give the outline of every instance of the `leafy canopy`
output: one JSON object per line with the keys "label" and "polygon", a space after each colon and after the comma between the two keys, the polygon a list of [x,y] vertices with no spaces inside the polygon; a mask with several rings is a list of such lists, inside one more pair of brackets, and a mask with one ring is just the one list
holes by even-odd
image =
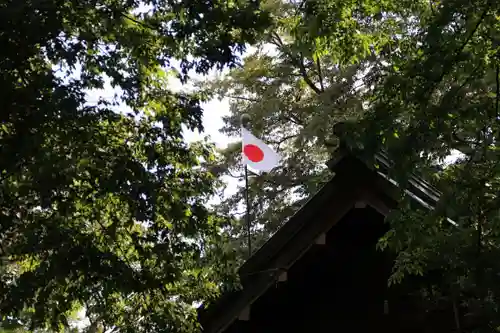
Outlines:
{"label": "leafy canopy", "polygon": [[[389,247],[398,253],[392,283],[401,282],[411,275],[429,275],[437,270],[441,279],[417,295],[429,311],[444,306],[455,309],[455,329],[464,331],[481,330],[490,332],[498,327],[498,259],[499,239],[498,208],[500,204],[498,194],[499,96],[500,26],[498,1],[481,0],[413,1],[351,1],[317,0],[294,3],[274,1],[265,3],[277,20],[261,41],[262,47],[246,58],[242,68],[233,69],[226,78],[213,83],[212,92],[231,99],[231,116],[227,118],[225,132],[236,134],[241,113],[250,113],[252,130],[269,142],[285,156],[283,167],[270,174],[252,177],[251,189],[254,235],[265,240],[301,203],[302,198],[310,196],[327,176],[319,166],[326,160],[328,146],[336,147],[336,140],[332,134],[332,125],[340,120],[353,120],[344,139],[355,148],[361,148],[369,155],[383,147],[395,162],[394,176],[404,188],[411,171],[423,175],[443,191],[438,206],[432,211],[419,209],[402,193],[402,204],[391,219],[391,231],[381,240],[380,247]],[[238,176],[239,147],[235,145],[227,150],[223,161],[231,174]],[[243,198],[241,190],[220,206],[221,210],[232,211]],[[244,224],[240,223],[227,232],[234,242],[241,242]],[[451,154],[461,157],[445,165],[442,161]],[[450,226],[447,217],[456,222],[457,226]]]}
{"label": "leafy canopy", "polygon": [[[239,136],[240,116],[245,113],[251,116],[250,126],[252,131],[274,147],[283,157],[282,165],[267,175],[251,175],[250,192],[254,244],[260,244],[279,228],[297,209],[327,181],[330,175],[324,164],[339,142],[333,134],[333,125],[339,121],[361,119],[367,111],[367,103],[372,98],[374,81],[386,67],[391,54],[404,40],[401,36],[408,36],[412,27],[408,22],[422,11],[428,2],[414,2],[407,6],[391,1],[334,1],[330,0],[293,2],[272,0],[264,2],[262,6],[271,12],[274,20],[253,51],[245,58],[241,67],[230,70],[229,74],[211,82],[208,89],[204,81],[199,90],[230,100],[231,114],[225,120],[224,132],[229,135]],[[238,192],[224,201],[219,207],[221,211],[234,213],[241,219],[227,232],[233,240],[232,248],[244,250],[245,225],[242,212],[233,208],[242,206],[244,199],[244,190],[241,186]],[[220,164],[227,168],[226,174],[241,179],[240,147],[237,143],[224,151]]]}
{"label": "leafy canopy", "polygon": [[[203,74],[213,67],[235,66],[238,54],[247,43],[252,43],[270,20],[255,1],[183,1],[83,0],[74,1],[48,0],[17,1],[7,0],[0,3],[0,87],[2,92],[0,122],[0,243],[2,262],[0,268],[0,314],[6,318],[19,318],[24,310],[23,325],[59,330],[68,325],[67,317],[76,307],[84,309],[94,331],[98,328],[135,332],[148,331],[188,332],[196,328],[191,303],[212,296],[218,288],[202,266],[204,240],[217,231],[218,218],[206,209],[205,201],[216,186],[214,177],[203,165],[213,159],[213,149],[207,144],[186,145],[182,136],[182,126],[201,130],[201,94],[177,94],[167,90],[171,59],[181,59],[180,79],[186,80],[189,69]],[[106,80],[118,90],[114,100],[100,99],[94,103],[87,102],[88,90],[103,88]],[[128,107],[126,112],[116,110],[119,103]]]}

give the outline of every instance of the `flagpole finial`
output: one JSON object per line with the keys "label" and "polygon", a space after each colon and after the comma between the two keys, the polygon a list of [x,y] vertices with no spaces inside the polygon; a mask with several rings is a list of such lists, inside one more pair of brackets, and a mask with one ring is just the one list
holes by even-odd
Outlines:
{"label": "flagpole finial", "polygon": [[240,122],[241,126],[242,126],[246,128],[247,128],[247,126],[251,119],[250,115],[246,113],[242,114],[240,118]]}

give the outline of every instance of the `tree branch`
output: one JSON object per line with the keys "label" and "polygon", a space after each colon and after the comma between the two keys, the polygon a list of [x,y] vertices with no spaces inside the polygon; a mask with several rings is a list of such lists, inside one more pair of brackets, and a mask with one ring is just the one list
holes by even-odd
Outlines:
{"label": "tree branch", "polygon": [[317,87],[312,81],[308,75],[307,72],[306,68],[304,64],[304,58],[302,54],[300,54],[298,58],[292,57],[294,56],[290,54],[289,56],[296,62],[296,64],[299,68],[300,73],[301,73],[304,80],[313,91],[317,94],[321,94],[322,90]]}
{"label": "tree branch", "polygon": [[316,61],[316,65],[317,65],[319,81],[320,85],[321,91],[324,91],[323,77],[322,74],[321,66],[319,56]]}
{"label": "tree branch", "polygon": [[495,106],[495,113],[496,119],[494,120],[498,121],[500,109],[499,110],[500,92],[500,67],[497,63],[496,68],[496,94],[495,99],[496,97]]}
{"label": "tree branch", "polygon": [[[321,66],[321,62],[319,56],[316,59],[316,64],[318,72],[318,77],[321,90],[322,91],[326,90],[324,89],[323,78]],[[316,50],[316,52],[318,47],[317,42],[315,42]]]}
{"label": "tree branch", "polygon": [[284,115],[283,118],[284,120],[289,121],[295,124],[296,125],[300,126],[304,126],[303,122],[295,116],[293,115]]}
{"label": "tree branch", "polygon": [[244,177],[243,175],[239,175],[239,176],[232,173],[229,169],[230,168],[226,168],[226,171],[227,175],[231,177],[232,178],[238,179],[242,179]]}
{"label": "tree branch", "polygon": [[462,332],[460,322],[459,310],[457,305],[457,301],[455,296],[453,296],[452,302],[453,306],[454,318],[455,323],[455,327],[457,331],[457,333],[461,333]]}
{"label": "tree branch", "polygon": [[279,146],[280,145],[284,142],[290,139],[294,138],[298,136],[298,134],[294,134],[286,136],[281,139],[277,141],[274,141],[268,140],[269,143],[274,144]]}
{"label": "tree branch", "polygon": [[225,95],[225,97],[234,99],[250,101],[251,102],[260,102],[260,100],[259,99],[255,99],[241,96]]}
{"label": "tree branch", "polygon": [[480,17],[469,34],[465,40],[454,52],[452,60],[447,63],[444,67],[438,79],[433,82],[429,90],[429,94],[430,96],[436,87],[451,70],[455,65],[456,61],[460,54],[468,44],[475,34],[483,22],[491,6],[491,2],[489,0],[486,7],[482,13]]}
{"label": "tree branch", "polygon": [[432,14],[434,15],[436,14],[434,8],[434,6],[432,0],[429,0],[429,3]]}
{"label": "tree branch", "polygon": [[479,144],[479,142],[475,141],[470,141],[459,137],[457,132],[455,131],[454,131],[450,134],[452,135],[452,139],[456,141],[460,144],[465,145],[471,148],[472,149],[477,149],[477,147]]}
{"label": "tree branch", "polygon": [[300,53],[298,57],[294,55],[289,51],[289,47],[286,46],[281,39],[281,37],[275,32],[272,33],[271,43],[281,49],[292,61],[298,68],[304,80],[313,91],[318,94],[322,94],[322,90],[315,85],[307,74],[307,70],[304,63],[304,57]]}

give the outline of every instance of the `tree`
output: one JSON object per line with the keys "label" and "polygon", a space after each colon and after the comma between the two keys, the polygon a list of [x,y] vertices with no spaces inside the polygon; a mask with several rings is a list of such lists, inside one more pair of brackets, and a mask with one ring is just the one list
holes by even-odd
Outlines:
{"label": "tree", "polygon": [[[394,65],[379,77],[372,104],[366,118],[349,129],[348,133],[361,133],[365,135],[351,135],[352,142],[369,150],[385,148],[395,163],[394,177],[402,184],[406,183],[409,170],[422,173],[443,191],[436,208],[433,212],[412,209],[405,205],[394,213],[391,224],[392,229],[380,244],[399,251],[392,282],[398,282],[410,275],[427,275],[438,270],[442,278],[421,294],[435,307],[444,305],[454,309],[456,330],[460,332],[492,332],[500,326],[498,318],[499,292],[497,280],[500,273],[498,263],[499,237],[498,211],[499,205],[498,122],[500,82],[499,74],[500,58],[499,38],[500,34],[499,3],[491,1],[477,1],[469,2],[452,0],[439,3],[431,2],[428,9],[419,19],[412,36],[413,42],[402,52],[394,54],[391,61]],[[455,150],[463,154],[454,162],[438,171],[433,167]],[[451,226],[448,219],[455,221]]]}
{"label": "tree", "polygon": [[[404,188],[412,171],[422,175],[444,192],[433,211],[416,209],[402,193],[404,202],[391,218],[391,230],[380,242],[381,247],[388,246],[399,253],[391,283],[401,282],[411,275],[429,275],[437,270],[442,278],[419,295],[429,310],[443,303],[455,310],[455,330],[463,332],[478,330],[490,332],[498,328],[498,251],[499,247],[498,202],[498,135],[500,37],[499,4],[495,1],[416,1],[410,2],[370,1],[358,2],[319,0],[291,4],[291,11],[275,10],[287,19],[277,20],[280,31],[273,25],[262,44],[275,42],[276,54],[266,55],[262,49],[247,58],[242,68],[233,70],[227,78],[215,83],[216,92],[232,99],[232,116],[227,119],[227,133],[237,133],[239,114],[245,112],[252,115],[252,130],[275,145],[285,156],[284,168],[268,175],[252,177],[254,219],[257,225],[264,227],[263,238],[268,237],[301,203],[300,198],[309,196],[325,178],[323,170],[313,170],[326,156],[324,143],[335,145],[330,125],[343,118],[343,113],[354,114],[343,138],[352,148],[362,148],[368,155],[384,148],[395,163],[393,175]],[[328,98],[327,89],[336,87],[333,80],[324,80],[322,87],[320,77],[335,77],[353,65],[365,69],[363,78],[344,82],[348,92],[354,80],[362,82],[367,89],[353,95],[339,94],[354,103],[335,108],[335,99]],[[240,148],[236,144],[225,153],[231,167],[236,166]],[[235,208],[242,197],[241,191],[226,202],[222,209]],[[442,160],[459,150],[463,156],[446,166]],[[237,238],[242,234],[240,225],[227,232]],[[448,217],[457,224],[450,226]],[[279,9],[281,4],[271,3]],[[281,207],[293,207],[286,211]]]}
{"label": "tree", "polygon": [[[0,312],[3,317],[18,318],[23,310],[30,314],[22,324],[28,327],[50,327],[56,331],[68,326],[67,314],[77,307],[83,307],[93,327],[134,332],[150,331],[189,332],[196,328],[191,303],[216,293],[217,285],[200,265],[203,254],[203,240],[216,233],[220,219],[205,208],[205,199],[213,193],[215,177],[203,166],[213,160],[213,149],[207,144],[186,145],[182,137],[182,124],[191,129],[201,129],[201,95],[175,94],[167,89],[171,58],[181,59],[180,78],[185,81],[190,69],[203,73],[213,67],[234,66],[237,62],[237,53],[253,42],[269,22],[269,16],[253,1],[218,1],[206,2],[90,0],[81,1],[35,0],[30,1],[5,1],[0,4],[0,40],[2,44],[0,67],[1,107],[0,128],[0,245],[2,260],[0,275]],[[106,77],[120,92],[113,101],[100,100],[94,105],[86,104],[85,91],[103,88]],[[131,112],[116,112],[116,105],[121,102],[127,105]]]}
{"label": "tree", "polygon": [[[339,142],[333,133],[333,126],[336,122],[362,118],[372,97],[372,83],[389,64],[390,55],[403,39],[412,27],[407,22],[421,10],[419,1],[407,7],[393,1],[376,1],[352,2],[325,0],[296,2],[268,1],[263,5],[273,14],[274,23],[252,53],[246,57],[241,67],[232,69],[229,74],[212,82],[209,91],[217,96],[229,98],[231,103],[231,115],[225,119],[226,125],[223,130],[226,134],[238,136],[240,117],[244,112],[251,116],[250,126],[254,133],[268,142],[284,157],[281,167],[266,175],[252,175],[250,181],[250,194],[254,241],[257,246],[278,228],[313,194],[327,181],[330,175],[324,165]],[[228,167],[228,174],[241,179],[240,146],[236,144],[228,148],[221,163]],[[227,231],[234,236],[235,248],[244,249],[244,216],[240,215],[239,222]],[[226,200],[219,208],[225,212],[234,212],[234,207],[242,207],[244,190],[240,188],[238,192]]]}

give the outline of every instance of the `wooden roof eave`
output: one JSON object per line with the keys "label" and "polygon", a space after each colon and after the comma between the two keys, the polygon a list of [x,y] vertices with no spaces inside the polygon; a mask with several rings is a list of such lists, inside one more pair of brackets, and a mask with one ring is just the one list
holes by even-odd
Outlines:
{"label": "wooden roof eave", "polygon": [[[263,263],[267,263],[273,257],[296,235],[315,217],[322,207],[329,205],[331,198],[336,196],[348,198],[347,191],[352,190],[355,192],[370,182],[374,183],[374,173],[367,174],[366,165],[362,164],[358,159],[348,155],[343,155],[337,162],[337,167],[334,171],[334,175],[328,183],[323,186],[320,190],[307,201],[303,207],[299,210],[269,239],[243,264],[239,271],[241,276],[246,276],[254,272],[264,269]],[[355,177],[348,176],[354,174]]]}
{"label": "wooden roof eave", "polygon": [[[406,195],[410,196],[414,201],[429,210],[434,210],[440,200],[441,194],[438,190],[420,177],[413,174],[411,174],[409,179],[407,188],[403,189]],[[376,173],[392,185],[392,191],[388,189],[384,192],[390,192],[394,195],[395,191],[402,188],[397,181],[390,177],[390,168],[394,165],[383,151],[375,155],[375,160],[379,163],[379,167]],[[456,222],[449,218],[445,218],[449,223],[456,226]],[[392,198],[398,200],[397,196]],[[387,184],[381,186],[387,187]]]}
{"label": "wooden roof eave", "polygon": [[[375,173],[370,171],[357,159],[346,155],[339,159],[335,176],[294,215],[260,248],[244,263],[239,272],[243,286],[239,296],[228,306],[224,307],[224,311],[219,311],[208,320],[210,324],[205,326],[203,331],[207,333],[220,333],[235,321],[240,314],[270,287],[275,283],[281,270],[285,271],[309,249],[320,235],[330,228],[348,212],[362,195],[367,183],[372,183],[375,179]],[[347,173],[354,173],[356,177],[348,177]],[[335,202],[330,202],[333,197],[337,198]],[[307,223],[313,220],[318,223]]]}
{"label": "wooden roof eave", "polygon": [[[336,175],[294,215],[260,248],[240,268],[239,273],[244,287],[230,306],[224,306],[224,311],[216,311],[219,315],[213,313],[208,320],[211,324],[202,330],[207,333],[220,333],[235,321],[240,314],[270,287],[275,283],[280,271],[287,269],[297,260],[313,245],[316,238],[343,217],[356,201],[365,195],[364,190],[371,185],[370,190],[378,193],[370,196],[372,201],[374,196],[384,197],[384,204],[391,206],[388,202],[396,203],[398,199],[398,183],[389,176],[389,171],[392,166],[386,155],[382,153],[375,156],[375,160],[379,164],[379,168],[374,168],[358,157],[347,151],[341,149],[327,165]],[[429,209],[433,209],[439,199],[440,193],[426,182],[412,174],[406,193],[423,206]],[[323,223],[306,223],[317,218],[321,207],[330,207],[329,212],[335,214],[330,221],[323,219]],[[340,201],[333,204],[328,203],[337,193]],[[347,173],[354,173],[356,177],[349,177]],[[456,223],[448,219],[451,224]]]}

